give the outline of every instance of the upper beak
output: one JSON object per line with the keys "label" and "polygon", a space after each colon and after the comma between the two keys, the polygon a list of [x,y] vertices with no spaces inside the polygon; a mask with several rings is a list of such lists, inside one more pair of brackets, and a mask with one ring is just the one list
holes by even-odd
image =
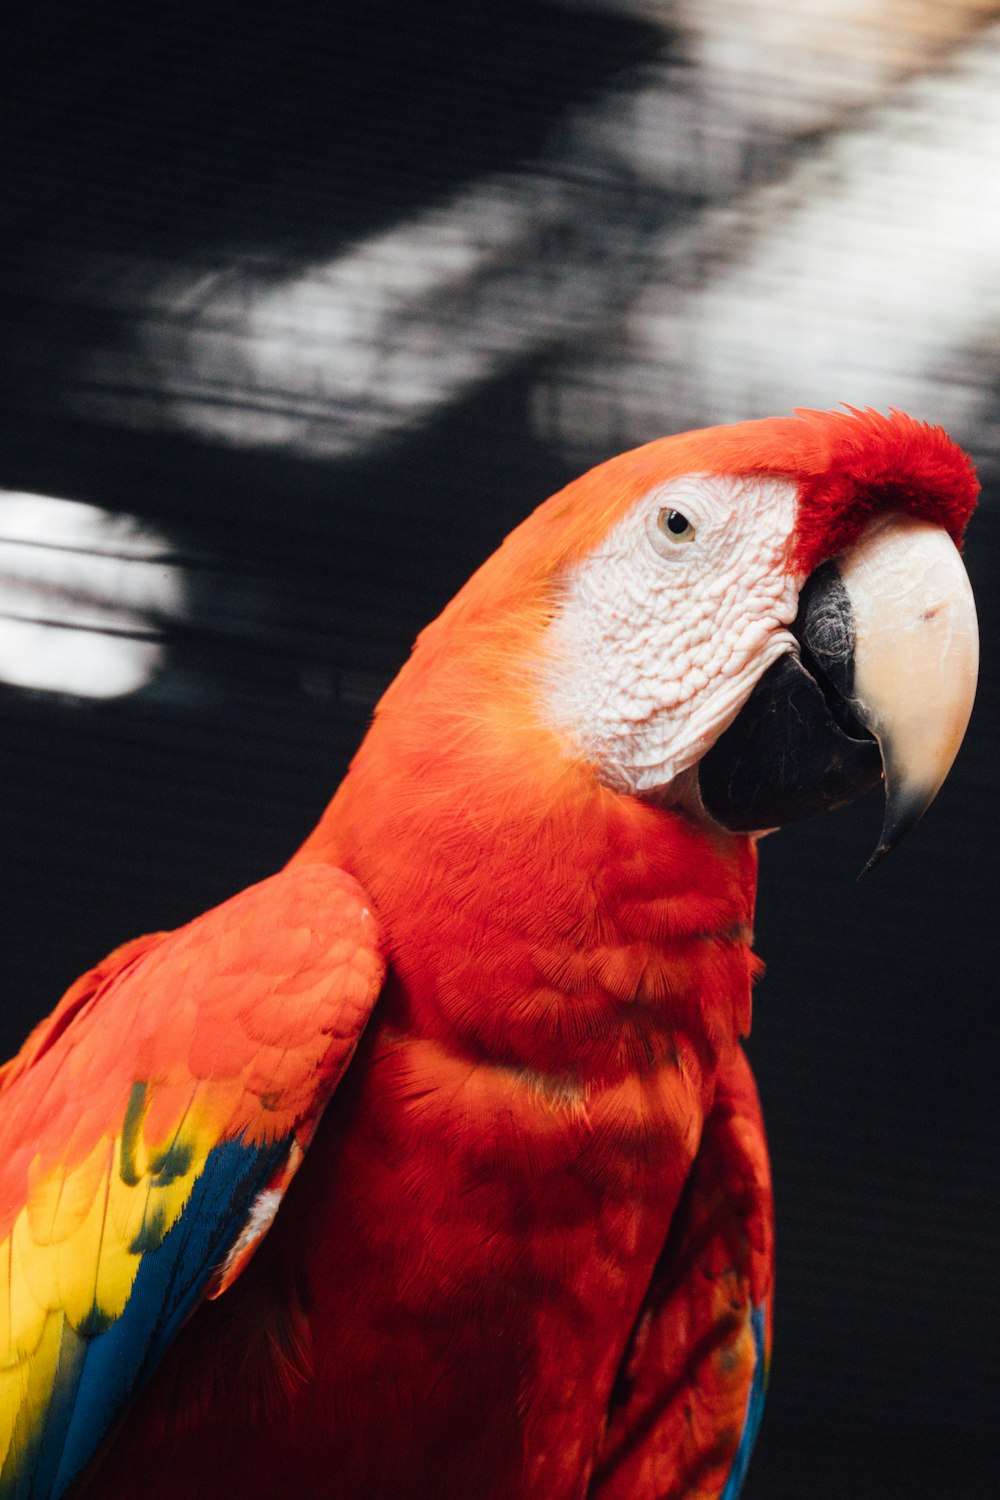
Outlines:
{"label": "upper beak", "polygon": [[917,822],[940,788],[960,746],[972,708],[978,671],[978,629],[971,589],[956,547],[942,528],[893,513],[871,525],[851,548],[816,571],[803,588],[794,632],[800,645],[765,672],[743,711],[701,762],[699,784],[706,811],[731,829],[761,830],[857,799],[882,777],[887,806],[880,840],[863,874]]}
{"label": "upper beak", "polygon": [[[853,661],[845,665],[853,680],[833,681],[858,719],[879,743],[887,801],[881,838],[862,874],[866,872],[912,828],[933,800],[949,771],[965,734],[976,692],[979,652],[976,610],[969,580],[954,543],[942,528],[896,514],[870,527],[834,564],[845,594],[854,634]],[[807,621],[803,641],[824,668],[817,634]]]}

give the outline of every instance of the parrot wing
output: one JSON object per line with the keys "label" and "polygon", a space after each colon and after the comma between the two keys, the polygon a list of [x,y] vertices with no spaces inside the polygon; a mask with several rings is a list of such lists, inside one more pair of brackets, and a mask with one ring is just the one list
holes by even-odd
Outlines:
{"label": "parrot wing", "polygon": [[265,1233],[323,1111],[348,1063],[380,990],[384,969],[375,922],[357,882],[329,865],[292,868],[256,885],[180,929],[128,943],[79,980],[0,1075],[0,1497],[7,1500],[60,1496],[85,1466],[198,1302],[221,1293],[236,1278]]}
{"label": "parrot wing", "polygon": [[737,1047],[720,1075],[700,1147],[623,1362],[609,1412],[607,1430],[587,1500],[633,1500],[639,1496],[667,1500],[737,1500],[762,1413],[770,1347],[770,1307],[773,1276],[772,1190],[764,1132],[755,1085],[743,1051]]}

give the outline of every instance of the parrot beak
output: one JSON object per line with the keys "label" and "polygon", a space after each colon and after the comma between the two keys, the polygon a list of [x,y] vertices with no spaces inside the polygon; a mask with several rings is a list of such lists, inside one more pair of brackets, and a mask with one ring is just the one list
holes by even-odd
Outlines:
{"label": "parrot beak", "polygon": [[896,515],[869,530],[840,560],[838,569],[853,616],[855,636],[852,708],[880,747],[886,791],[886,808],[881,840],[862,873],[866,872],[912,828],[936,796],[958,752],[970,717],[977,685],[979,650],[976,610],[968,578],[953,542],[941,528]]}
{"label": "parrot beak", "polygon": [[758,831],[853,801],[883,779],[887,805],[880,841],[861,874],[867,873],[917,822],[942,785],[962,741],[974,699],[978,666],[978,630],[971,587],[955,546],[942,528],[895,513],[872,524],[852,547],[810,577],[803,588],[794,632],[799,644],[764,673],[744,709],[700,763],[699,782],[703,805],[714,819],[734,831]]}

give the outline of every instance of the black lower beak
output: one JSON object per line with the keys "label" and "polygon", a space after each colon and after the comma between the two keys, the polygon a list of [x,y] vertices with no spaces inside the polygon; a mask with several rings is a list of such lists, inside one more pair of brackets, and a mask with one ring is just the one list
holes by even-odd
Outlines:
{"label": "black lower beak", "polygon": [[762,675],[744,709],[700,762],[699,785],[704,808],[716,822],[737,833],[772,828],[853,802],[882,781],[882,763],[878,744],[851,711],[854,635],[850,605],[836,569],[828,565],[812,576],[804,589],[794,630],[800,650],[783,655]]}
{"label": "black lower beak", "polygon": [[793,631],[797,643],[764,672],[742,711],[700,762],[698,778],[703,807],[719,824],[736,832],[761,831],[851,802],[884,780],[886,799],[883,833],[866,871],[912,827],[933,800],[957,754],[973,704],[978,660],[978,635],[971,591],[956,548],[942,528],[892,513],[876,521],[834,562],[820,567],[804,586]]}

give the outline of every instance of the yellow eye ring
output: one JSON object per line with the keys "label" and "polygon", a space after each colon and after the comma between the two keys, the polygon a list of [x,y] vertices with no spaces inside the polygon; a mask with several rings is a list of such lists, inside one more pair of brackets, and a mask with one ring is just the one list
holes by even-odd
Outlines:
{"label": "yellow eye ring", "polygon": [[693,541],[695,534],[695,528],[682,513],[674,509],[662,508],[659,513],[657,521],[658,529],[668,540],[674,543],[683,543]]}

